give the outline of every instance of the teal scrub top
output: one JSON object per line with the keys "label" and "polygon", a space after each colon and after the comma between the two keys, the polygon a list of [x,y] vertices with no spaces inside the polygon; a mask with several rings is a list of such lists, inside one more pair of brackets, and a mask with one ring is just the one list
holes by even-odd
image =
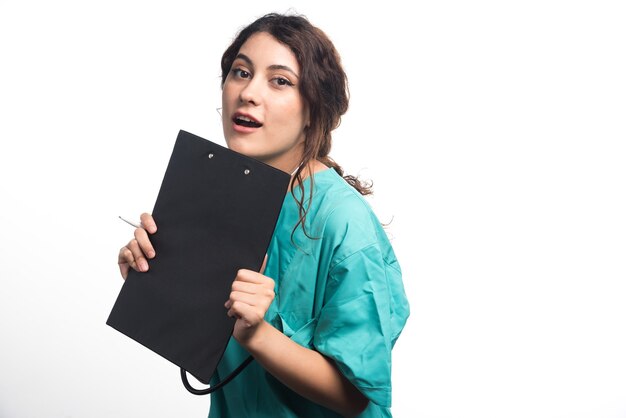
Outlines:
{"label": "teal scrub top", "polygon": [[[306,236],[301,226],[292,232],[299,219],[298,206],[290,192],[286,195],[269,248],[265,275],[275,280],[275,298],[265,316],[266,321],[302,346],[316,350],[334,361],[343,375],[353,383],[370,401],[360,418],[391,417],[391,351],[409,315],[409,307],[401,279],[401,270],[384,229],[364,198],[331,168],[314,174],[314,193],[306,219],[306,231],[313,239]],[[336,413],[300,396],[281,383],[253,361],[238,377],[211,395],[209,418],[286,418],[339,417]],[[214,375],[213,383],[226,377],[250,355],[232,337]],[[307,203],[311,184],[309,177],[303,183]],[[296,187],[296,197],[301,195]]]}

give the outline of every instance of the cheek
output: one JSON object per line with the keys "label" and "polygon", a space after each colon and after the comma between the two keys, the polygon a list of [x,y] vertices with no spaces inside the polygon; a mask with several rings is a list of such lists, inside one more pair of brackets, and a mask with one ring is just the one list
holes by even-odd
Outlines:
{"label": "cheek", "polygon": [[222,92],[222,105],[223,107],[227,106],[230,101],[233,94],[233,89],[231,83],[226,82],[223,87]]}
{"label": "cheek", "polygon": [[242,88],[241,83],[239,83],[235,80],[231,79],[230,74],[226,80],[222,88],[222,100],[225,102],[231,102],[239,97],[239,92]]}
{"label": "cheek", "polygon": [[229,109],[227,97],[226,92],[226,90],[222,90],[222,99],[221,108],[217,110],[220,113],[223,125],[225,126],[226,120],[225,118],[231,113]]}
{"label": "cheek", "polygon": [[291,99],[292,100],[285,100],[275,103],[273,115],[275,119],[280,121],[286,125],[291,126],[296,129],[305,125],[305,113],[302,105],[300,101]]}

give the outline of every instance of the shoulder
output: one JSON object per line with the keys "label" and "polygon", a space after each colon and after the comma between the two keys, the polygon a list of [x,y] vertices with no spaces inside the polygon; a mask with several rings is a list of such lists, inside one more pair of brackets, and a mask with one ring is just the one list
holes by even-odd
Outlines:
{"label": "shoulder", "polygon": [[314,199],[313,206],[317,207],[316,215],[320,221],[323,221],[327,228],[330,227],[333,232],[341,232],[341,229],[348,226],[355,227],[359,226],[365,228],[370,229],[379,224],[377,217],[366,199],[355,189],[351,186],[338,174],[334,170],[330,169],[317,175],[315,179],[314,188]]}
{"label": "shoulder", "polygon": [[316,229],[321,232],[322,245],[334,253],[334,265],[351,255],[372,246],[393,257],[393,253],[388,251],[391,247],[381,223],[366,199],[332,169],[317,175],[315,179],[314,192],[315,219]]}

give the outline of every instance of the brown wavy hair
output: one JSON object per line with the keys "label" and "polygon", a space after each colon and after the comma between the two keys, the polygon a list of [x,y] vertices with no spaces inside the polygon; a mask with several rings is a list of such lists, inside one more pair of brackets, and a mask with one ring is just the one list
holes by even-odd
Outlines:
{"label": "brown wavy hair", "polygon": [[[272,13],[261,17],[241,30],[221,58],[222,84],[223,86],[242,45],[255,33],[266,32],[291,49],[297,60],[301,70],[298,86],[300,93],[309,112],[309,125],[305,132],[304,152],[295,176],[296,181],[292,183],[291,192],[298,205],[300,218],[294,229],[301,223],[306,234],[309,238],[304,225],[308,208],[304,204],[304,187],[302,183],[302,172],[311,160],[317,160],[332,168],[362,195],[372,194],[372,184],[361,180],[355,176],[344,174],[344,170],[329,156],[332,144],[331,132],[340,125],[341,117],[348,110],[349,94],[346,75],[342,67],[340,57],[333,44],[324,32],[310,23],[306,17],[298,15],[287,15]],[[309,197],[312,197],[314,184],[312,175]],[[300,199],[296,198],[295,187],[299,187],[301,194]]]}

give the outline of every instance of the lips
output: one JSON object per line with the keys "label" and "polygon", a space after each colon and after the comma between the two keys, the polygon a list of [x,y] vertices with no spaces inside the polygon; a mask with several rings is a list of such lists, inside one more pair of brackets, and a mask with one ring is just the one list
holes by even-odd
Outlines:
{"label": "lips", "polygon": [[232,119],[235,125],[241,126],[249,128],[258,128],[264,125],[256,119],[250,115],[238,112],[236,112]]}

